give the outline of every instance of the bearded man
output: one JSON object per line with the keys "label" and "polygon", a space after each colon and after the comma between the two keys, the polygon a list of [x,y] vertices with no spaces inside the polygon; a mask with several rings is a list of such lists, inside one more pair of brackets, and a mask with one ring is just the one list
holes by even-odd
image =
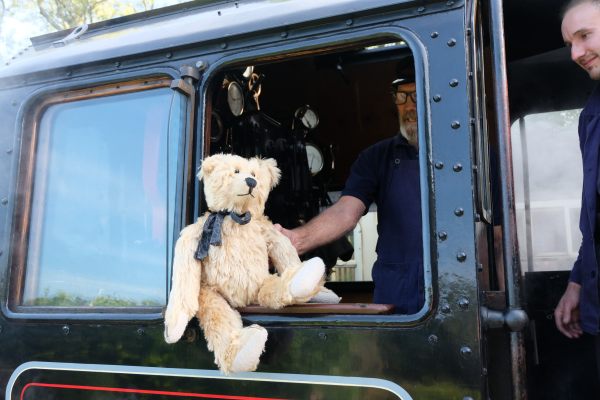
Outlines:
{"label": "bearded man", "polygon": [[381,141],[362,151],[354,163],[339,200],[333,205],[301,227],[290,230],[277,226],[280,231],[289,238],[297,250],[301,254],[337,239],[351,231],[373,203],[377,205],[378,226],[377,259],[373,267],[372,274],[375,287],[373,302],[381,304],[394,304],[394,313],[413,314],[422,309],[424,302],[423,258],[420,183],[419,172],[416,91],[413,57],[407,57],[398,64],[397,77],[392,83],[392,96],[398,113],[399,133],[393,137]]}

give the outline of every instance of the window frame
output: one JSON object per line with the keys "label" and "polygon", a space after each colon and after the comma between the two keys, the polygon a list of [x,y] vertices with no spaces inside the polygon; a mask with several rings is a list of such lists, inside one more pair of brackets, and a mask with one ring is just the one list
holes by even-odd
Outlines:
{"label": "window frame", "polygon": [[[396,25],[388,25],[359,29],[353,32],[339,33],[332,37],[328,35],[322,35],[291,41],[285,44],[243,50],[221,58],[206,70],[199,86],[199,95],[202,100],[198,107],[198,118],[202,123],[197,136],[204,138],[195,147],[196,160],[201,160],[210,154],[210,119],[212,108],[209,91],[213,79],[224,69],[244,65],[253,65],[257,63],[275,62],[304,56],[329,54],[363,44],[383,43],[403,40],[412,53],[415,64],[415,79],[417,87],[417,115],[420,122],[418,132],[419,142],[426,144],[419,147],[419,163],[421,191],[424,286],[424,305],[417,313],[408,315],[400,314],[342,313],[316,313],[307,318],[305,312],[263,313],[261,309],[254,313],[252,306],[244,309],[244,319],[263,325],[277,325],[281,324],[302,326],[318,324],[345,326],[372,326],[383,325],[390,327],[412,325],[423,322],[436,313],[435,306],[439,295],[434,276],[434,256],[437,252],[435,241],[430,239],[435,236],[433,225],[433,174],[428,163],[431,153],[430,136],[430,123],[431,115],[428,92],[429,88],[426,65],[426,53],[420,39],[407,28]],[[194,221],[199,217],[199,201],[194,201]],[[195,199],[200,198],[201,184],[196,180]],[[336,309],[334,305],[323,309]]]}
{"label": "window frame", "polygon": [[[39,124],[44,113],[50,106],[72,102],[170,87],[172,82],[178,77],[162,69],[146,72],[143,76],[130,74],[117,80],[95,80],[76,87],[63,86],[48,88],[32,95],[21,116],[22,126],[22,140],[16,178],[16,195],[10,240],[12,252],[9,262],[9,281],[7,295],[2,310],[7,317],[24,319],[75,320],[81,319],[90,320],[152,320],[161,319],[163,306],[106,307],[102,306],[79,307],[63,306],[37,306],[21,305],[27,267],[26,263],[29,245],[32,216],[33,186],[38,147]],[[178,231],[180,210],[174,205],[173,214],[174,232]],[[181,163],[177,161],[176,181],[175,187],[179,187]],[[176,151],[177,157],[181,158],[183,136],[177,140],[179,147]],[[175,235],[167,245],[167,253],[171,255],[175,240]],[[169,280],[171,268],[170,262],[165,268],[165,275]],[[182,114],[185,127],[188,123],[189,115]],[[165,289],[165,302],[168,296],[169,281]]]}

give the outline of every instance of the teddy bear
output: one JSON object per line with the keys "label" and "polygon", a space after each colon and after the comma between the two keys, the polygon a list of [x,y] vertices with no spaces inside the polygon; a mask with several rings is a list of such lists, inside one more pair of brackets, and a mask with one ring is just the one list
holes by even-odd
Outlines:
{"label": "teddy bear", "polygon": [[[289,305],[307,302],[323,288],[325,268],[321,258],[315,258],[302,262],[289,239],[279,232],[264,214],[264,207],[270,191],[279,181],[281,174],[274,159],[246,158],[230,154],[216,154],[204,159],[197,176],[203,183],[208,211],[195,222],[182,230],[175,246],[172,286],[165,314],[165,327],[164,336],[167,343],[177,342],[183,335],[189,321],[196,315],[207,342],[208,349],[213,352],[217,366],[225,374],[256,370],[267,339],[267,330],[256,324],[244,327],[237,308],[255,304],[276,309]],[[270,273],[271,264],[277,273]]]}

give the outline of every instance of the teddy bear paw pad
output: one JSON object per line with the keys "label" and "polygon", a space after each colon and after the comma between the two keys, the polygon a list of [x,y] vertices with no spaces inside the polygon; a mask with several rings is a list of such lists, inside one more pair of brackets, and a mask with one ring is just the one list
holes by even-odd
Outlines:
{"label": "teddy bear paw pad", "polygon": [[290,286],[290,291],[293,297],[298,298],[309,296],[313,291],[322,278],[325,272],[325,267],[323,261],[319,258],[313,258],[304,262],[302,267],[296,274],[292,280]]}
{"label": "teddy bear paw pad", "polygon": [[263,328],[257,325],[252,325],[243,329],[240,335],[240,348],[232,364],[231,371],[234,372],[241,372],[254,371],[258,364],[260,355],[262,354],[267,337],[267,331]]}

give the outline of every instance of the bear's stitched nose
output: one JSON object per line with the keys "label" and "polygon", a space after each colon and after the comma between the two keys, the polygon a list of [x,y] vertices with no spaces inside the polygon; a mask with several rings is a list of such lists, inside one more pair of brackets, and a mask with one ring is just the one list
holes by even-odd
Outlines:
{"label": "bear's stitched nose", "polygon": [[256,186],[257,183],[255,179],[248,177],[244,179],[246,180],[247,185],[251,188],[257,187]]}

